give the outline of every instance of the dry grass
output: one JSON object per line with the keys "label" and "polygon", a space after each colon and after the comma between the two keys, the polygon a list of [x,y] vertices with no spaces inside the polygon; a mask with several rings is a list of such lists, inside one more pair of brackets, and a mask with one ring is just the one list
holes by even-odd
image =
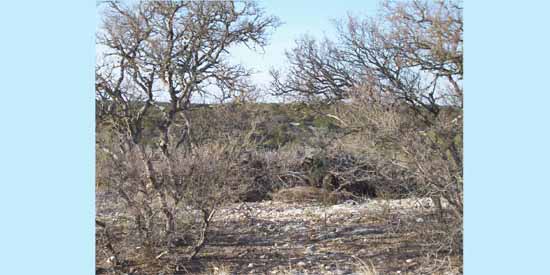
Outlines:
{"label": "dry grass", "polygon": [[357,257],[353,257],[355,258],[357,262],[355,268],[355,272],[360,275],[379,275],[379,273],[373,264],[369,260],[369,263],[368,263],[361,259]]}
{"label": "dry grass", "polygon": [[331,204],[335,204],[342,201],[353,198],[353,194],[343,191],[330,191],[320,188],[308,186],[296,186],[298,187],[284,188],[271,194],[272,200],[288,203],[294,203],[317,202],[321,202]]}
{"label": "dry grass", "polygon": [[229,266],[222,264],[211,264],[208,271],[203,275],[229,275],[233,273],[231,273],[231,269]]}

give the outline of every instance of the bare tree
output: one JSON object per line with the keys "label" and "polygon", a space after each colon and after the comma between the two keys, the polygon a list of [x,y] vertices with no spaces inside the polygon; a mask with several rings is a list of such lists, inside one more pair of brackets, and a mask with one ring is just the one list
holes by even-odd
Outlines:
{"label": "bare tree", "polygon": [[319,97],[324,100],[333,101],[349,97],[349,91],[356,83],[357,77],[346,62],[342,53],[334,43],[327,39],[320,42],[311,37],[305,36],[296,41],[296,48],[286,52],[286,56],[290,66],[289,71],[285,74],[286,78],[282,76],[282,72],[274,69],[270,72],[273,78],[272,85],[272,93],[276,95],[282,95],[293,94],[301,96],[311,100]]}
{"label": "bare tree", "polygon": [[[438,116],[442,105],[462,108],[462,31],[462,8],[451,2],[441,1],[437,3],[426,1],[415,1],[411,2],[386,2],[382,8],[382,18],[368,18],[362,19],[350,16],[346,23],[342,22],[337,26],[342,47],[342,52],[351,66],[356,67],[363,72],[362,84],[377,87],[382,91],[390,93],[398,99],[407,102],[421,116],[431,115]],[[424,117],[428,123],[432,117]]]}
{"label": "bare tree", "polygon": [[274,71],[273,75],[272,88],[276,94],[295,94],[309,99],[323,97],[330,100],[347,98],[351,104],[339,116],[344,120],[343,126],[362,129],[370,132],[373,139],[399,149],[408,158],[407,167],[425,187],[423,195],[432,197],[438,205],[442,196],[450,205],[456,221],[462,221],[463,201],[462,116],[463,100],[463,24],[461,3],[453,1],[416,1],[384,1],[379,17],[350,17],[336,24],[338,36],[335,41],[318,44],[312,39],[299,40],[294,48],[287,55],[290,68],[287,75]]}
{"label": "bare tree", "polygon": [[280,71],[272,70],[272,89],[275,94],[299,94],[307,97],[321,95],[327,99],[342,99],[352,96],[349,92],[352,87],[371,85],[391,94],[410,104],[418,110],[423,109],[437,115],[442,105],[462,107],[462,76],[463,72],[462,59],[463,44],[462,35],[462,9],[458,3],[443,1],[436,2],[426,1],[398,2],[388,1],[383,3],[382,16],[364,18],[348,16],[347,20],[337,22],[338,39],[334,42],[326,38],[320,43],[313,38],[305,37],[296,41],[296,47],[286,53],[289,64],[289,70],[284,76]]}
{"label": "bare tree", "polygon": [[[96,98],[98,122],[111,130],[116,146],[109,146],[102,140],[98,140],[97,145],[108,157],[112,163],[116,163],[120,174],[118,192],[130,209],[135,209],[137,223],[141,220],[151,221],[156,212],[153,208],[158,204],[166,224],[165,231],[169,238],[175,231],[178,205],[184,197],[185,184],[184,175],[173,170],[177,153],[186,154],[193,153],[194,144],[191,138],[192,123],[186,112],[191,106],[192,98],[208,96],[217,90],[222,90],[227,97],[249,88],[246,79],[250,73],[243,66],[231,64],[227,59],[230,48],[241,44],[251,48],[265,46],[271,30],[279,24],[277,17],[268,16],[252,1],[143,1],[128,5],[111,1],[106,3],[103,24],[98,33],[97,41],[101,56],[96,67]],[[141,163],[137,168],[135,159]]]}

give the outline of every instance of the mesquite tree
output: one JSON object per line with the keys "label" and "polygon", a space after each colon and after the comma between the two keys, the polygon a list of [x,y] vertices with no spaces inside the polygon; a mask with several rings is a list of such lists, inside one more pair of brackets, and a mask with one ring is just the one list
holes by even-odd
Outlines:
{"label": "mesquite tree", "polygon": [[349,96],[350,90],[357,82],[357,78],[349,65],[347,65],[341,52],[336,44],[327,39],[320,42],[309,36],[304,36],[296,41],[296,47],[285,53],[290,66],[288,72],[283,76],[283,72],[276,70],[271,70],[272,79],[272,92],[276,95],[284,95],[291,94],[303,97],[309,100],[319,97],[323,100],[333,101],[343,99]]}
{"label": "mesquite tree", "polygon": [[[407,128],[395,129],[393,140],[409,158],[409,166],[423,183],[427,186],[425,195],[445,197],[451,205],[457,219],[461,219],[462,214],[463,172],[462,148],[463,70],[463,24],[461,3],[452,1],[419,1],[388,1],[383,3],[381,13],[375,17],[350,16],[336,24],[338,36],[333,42],[326,39],[319,42],[312,38],[298,40],[295,48],[287,52],[289,67],[287,72],[273,70],[272,91],[276,94],[294,94],[310,99],[324,99],[332,102],[339,99],[349,99],[348,106],[361,105],[356,108],[345,108],[357,111],[351,117],[348,111],[346,126],[374,126],[371,122],[375,117],[369,111],[380,110],[391,116],[404,115],[409,122]],[[374,124],[382,125],[383,121]]]}
{"label": "mesquite tree", "polygon": [[165,231],[168,238],[176,229],[177,207],[184,197],[185,175],[175,170],[174,164],[181,154],[193,155],[194,142],[191,138],[192,122],[187,114],[193,99],[204,97],[217,93],[227,98],[251,88],[247,80],[249,73],[243,66],[228,62],[229,48],[243,44],[250,48],[265,46],[271,30],[279,24],[276,17],[268,16],[252,1],[143,1],[127,5],[114,1],[106,3],[102,25],[97,34],[98,58],[96,69],[96,99],[98,123],[110,130],[113,147],[98,136],[97,146],[116,167],[114,172],[118,177],[108,179],[118,183],[116,188],[119,195],[133,211],[139,227],[149,232],[158,204],[166,225]]}

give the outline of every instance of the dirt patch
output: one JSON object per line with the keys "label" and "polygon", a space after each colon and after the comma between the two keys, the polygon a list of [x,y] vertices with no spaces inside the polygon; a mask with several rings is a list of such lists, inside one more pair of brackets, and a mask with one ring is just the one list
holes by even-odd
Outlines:
{"label": "dirt patch", "polygon": [[[128,270],[133,274],[205,274],[222,274],[220,270],[226,271],[230,274],[365,274],[359,272],[361,262],[369,263],[376,268],[378,274],[439,274],[461,274],[461,257],[449,258],[447,265],[437,270],[433,270],[434,264],[426,253],[432,249],[430,240],[437,237],[437,230],[428,231],[424,227],[433,216],[433,205],[429,199],[390,200],[372,200],[360,203],[350,201],[346,203],[329,206],[318,203],[288,203],[271,201],[254,203],[233,204],[223,209],[215,216],[213,225],[209,233],[209,242],[194,262],[177,261],[178,250],[185,254],[185,243],[170,255],[161,256],[152,263],[139,263],[139,256],[136,249],[126,251],[128,256],[136,260],[128,262]],[[106,256],[98,254],[96,261],[101,273],[109,274],[109,266]]]}
{"label": "dirt patch", "polygon": [[284,188],[276,192],[271,195],[273,201],[288,203],[314,203],[335,204],[349,200],[355,198],[351,193],[344,191],[331,191],[321,188],[314,187],[308,186],[298,186],[296,187],[288,188]]}

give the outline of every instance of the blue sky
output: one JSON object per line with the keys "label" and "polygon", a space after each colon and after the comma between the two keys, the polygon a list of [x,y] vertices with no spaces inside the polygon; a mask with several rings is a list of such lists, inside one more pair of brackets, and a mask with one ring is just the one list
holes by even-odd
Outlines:
{"label": "blue sky", "polygon": [[305,34],[320,38],[325,35],[329,37],[334,36],[335,32],[332,20],[344,18],[349,13],[356,15],[375,15],[380,2],[375,0],[348,0],[344,1],[330,0],[265,0],[258,2],[261,7],[265,8],[266,14],[274,15],[279,17],[283,23],[272,35],[269,46],[265,47],[264,53],[258,53],[250,50],[245,47],[235,49],[231,52],[234,60],[248,67],[253,69],[258,72],[253,76],[253,81],[257,84],[261,85],[269,83],[269,70],[271,67],[280,68],[286,64],[285,61],[284,51],[293,47],[295,39]]}

